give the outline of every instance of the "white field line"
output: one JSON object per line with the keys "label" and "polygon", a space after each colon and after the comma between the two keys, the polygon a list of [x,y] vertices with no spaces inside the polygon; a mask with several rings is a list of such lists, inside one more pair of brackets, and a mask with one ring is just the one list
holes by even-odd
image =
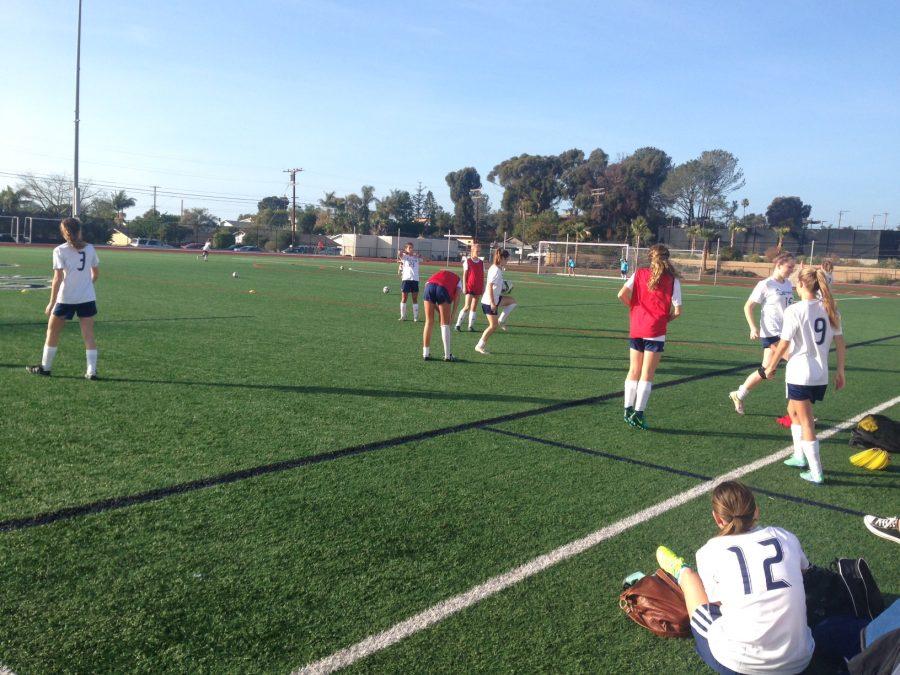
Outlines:
{"label": "white field line", "polygon": [[[292,671],[292,675],[310,675],[337,671],[388,647],[555,565],[586,551],[603,542],[713,490],[719,484],[728,480],[735,480],[783,459],[793,452],[791,445],[767,456],[726,473],[663,501],[531,560],[503,574],[494,577],[458,595],[449,598],[385,630],[324,658]],[[900,403],[900,395],[874,407],[819,434],[818,439],[823,440],[857,424],[865,415],[874,414]]]}
{"label": "white field line", "polygon": [[13,671],[1,664],[0,665],[0,675],[16,675]]}

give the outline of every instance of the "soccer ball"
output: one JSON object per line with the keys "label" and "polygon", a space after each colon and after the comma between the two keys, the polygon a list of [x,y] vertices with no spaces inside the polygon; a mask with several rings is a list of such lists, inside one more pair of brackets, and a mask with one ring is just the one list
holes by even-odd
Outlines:
{"label": "soccer ball", "polygon": [[232,275],[233,278],[238,278],[238,274],[237,272],[233,272]]}
{"label": "soccer ball", "polygon": [[504,280],[502,286],[502,294],[505,295],[510,294],[513,289],[513,283],[507,280]]}
{"label": "soccer ball", "polygon": [[342,264],[340,267],[340,270],[344,270],[344,266]]}
{"label": "soccer ball", "polygon": [[384,286],[382,290],[384,294],[389,294],[390,292],[390,287],[388,286]]}

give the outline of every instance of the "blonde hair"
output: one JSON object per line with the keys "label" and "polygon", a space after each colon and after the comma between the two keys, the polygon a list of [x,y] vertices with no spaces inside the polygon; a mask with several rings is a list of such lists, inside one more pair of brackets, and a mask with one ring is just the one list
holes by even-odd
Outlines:
{"label": "blonde hair", "polygon": [[504,260],[508,259],[510,254],[508,250],[500,248],[494,251],[493,262],[494,265],[500,266]]}
{"label": "blonde hair", "polygon": [[834,268],[834,263],[832,259],[827,258],[822,261],[821,268],[827,273],[831,273]]}
{"label": "blonde hair", "polygon": [[70,217],[62,220],[60,224],[60,232],[65,241],[77,250],[81,250],[86,246],[86,242],[82,240],[81,223],[77,218]]}
{"label": "blonde hair", "polygon": [[802,285],[810,290],[814,293],[821,293],[821,298],[829,318],[832,328],[837,329],[840,325],[840,316],[837,310],[836,304],[836,300],[832,294],[827,281],[826,272],[821,268],[805,268],[798,274],[798,280]]}
{"label": "blonde hair", "polygon": [[755,525],[757,518],[757,507],[753,493],[748,487],[738,481],[725,481],[717,486],[714,490],[712,496],[713,513],[726,523],[719,531],[718,536],[725,536],[744,533],[750,531]]}
{"label": "blonde hair", "polygon": [[653,291],[657,286],[661,277],[665,274],[671,275],[673,279],[678,277],[678,273],[670,261],[670,254],[669,250],[665,245],[657,244],[649,248],[649,253],[651,276],[648,282],[648,288]]}
{"label": "blonde hair", "polygon": [[788,252],[782,252],[775,256],[772,261],[773,266],[773,270],[781,265],[792,261],[796,261],[796,257],[792,253]]}

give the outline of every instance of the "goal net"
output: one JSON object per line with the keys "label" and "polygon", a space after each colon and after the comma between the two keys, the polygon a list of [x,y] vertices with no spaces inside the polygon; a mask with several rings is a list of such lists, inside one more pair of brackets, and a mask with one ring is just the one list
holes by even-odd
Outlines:
{"label": "goal net", "polygon": [[[670,249],[670,260],[683,279],[693,281],[700,281],[703,259],[702,249]],[[642,248],[629,247],[629,276],[636,268],[649,266],[648,248]],[[715,263],[715,252],[713,252],[707,261],[708,266]]]}
{"label": "goal net", "polygon": [[540,241],[534,254],[537,258],[537,273],[542,274],[552,274],[595,277],[602,278],[620,278],[620,261],[628,259],[629,246],[625,244],[555,241]]}

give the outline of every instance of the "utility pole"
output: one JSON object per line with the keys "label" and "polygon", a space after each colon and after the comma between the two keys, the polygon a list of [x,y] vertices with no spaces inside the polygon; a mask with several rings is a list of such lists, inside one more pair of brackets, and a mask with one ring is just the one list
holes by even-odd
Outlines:
{"label": "utility pole", "polygon": [[877,214],[873,214],[871,224],[870,230],[874,230],[874,225],[875,219],[877,216]]}
{"label": "utility pole", "polygon": [[76,52],[76,76],[75,99],[74,140],[73,202],[72,205],[72,216],[78,218],[80,210],[79,162],[79,137],[80,107],[80,57],[81,35],[82,0],[78,0],[78,7],[77,31]]}
{"label": "utility pole", "polygon": [[482,193],[481,188],[469,189],[470,197],[474,203],[475,209],[475,224],[474,241],[477,241],[480,210],[480,204],[486,197]]}
{"label": "utility pole", "polygon": [[888,218],[889,212],[883,212],[883,213],[884,218],[883,229],[887,229]]}
{"label": "utility pole", "polygon": [[841,226],[841,223],[843,214],[850,212],[847,210],[840,210],[839,213],[839,217],[837,226],[838,230]]}
{"label": "utility pole", "polygon": [[153,209],[155,216],[157,213],[157,190],[159,186],[154,185],[152,186],[153,190]]}
{"label": "utility pole", "polygon": [[282,171],[290,174],[292,190],[292,200],[291,223],[291,246],[295,246],[296,226],[296,174],[304,170],[301,168],[291,168],[293,169],[284,170]]}

